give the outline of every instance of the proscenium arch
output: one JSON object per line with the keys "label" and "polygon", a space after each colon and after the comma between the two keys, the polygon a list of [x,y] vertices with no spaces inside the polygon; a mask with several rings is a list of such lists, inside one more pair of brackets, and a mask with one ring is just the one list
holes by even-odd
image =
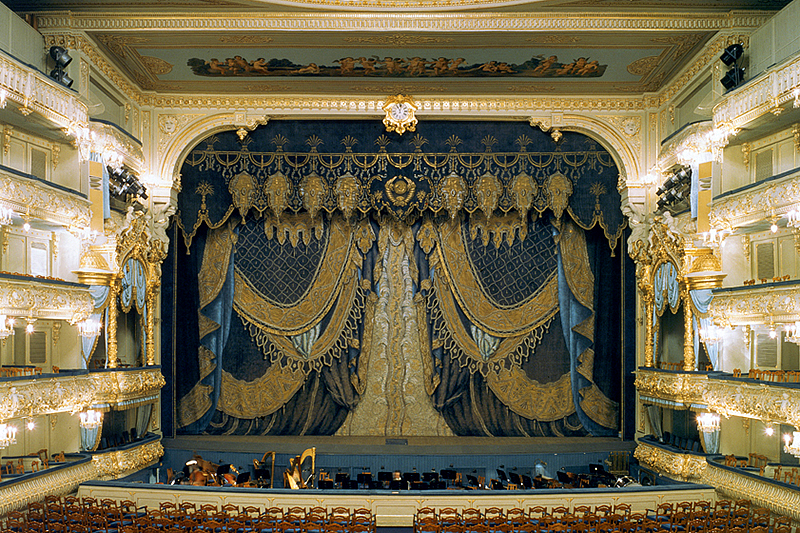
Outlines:
{"label": "proscenium arch", "polygon": [[[162,160],[159,176],[172,176],[173,188],[180,190],[180,170],[187,155],[203,140],[216,133],[238,130],[241,126],[236,123],[241,119],[241,112],[228,111],[197,119],[188,123],[174,137],[168,147]],[[591,115],[565,115],[556,130],[577,132],[585,135],[599,144],[612,156],[620,175],[618,184],[628,183],[629,177],[638,177],[640,173],[639,156],[637,152],[615,127]],[[517,114],[514,118],[501,116],[495,118],[499,121],[520,121]],[[171,195],[170,206],[173,210],[177,208],[177,195]],[[299,114],[289,119],[306,119],[313,118]],[[474,119],[487,117],[459,116],[456,119]],[[327,115],[319,120],[333,119],[342,117]],[[433,114],[432,118],[443,118]],[[283,114],[281,120],[287,120]]]}

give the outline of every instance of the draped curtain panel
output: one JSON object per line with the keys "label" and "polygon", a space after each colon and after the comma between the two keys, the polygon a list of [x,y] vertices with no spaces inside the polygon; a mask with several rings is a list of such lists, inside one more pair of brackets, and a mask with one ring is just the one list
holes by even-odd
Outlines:
{"label": "draped curtain panel", "polygon": [[559,143],[527,124],[480,122],[433,122],[420,125],[415,136],[387,134],[379,123],[352,121],[273,122],[240,138],[233,132],[213,135],[188,154],[183,167],[177,222],[184,236],[174,263],[176,274],[164,280],[180,314],[170,349],[175,359],[175,424],[179,432],[242,435],[334,434],[358,406],[368,381],[383,378],[369,373],[373,314],[382,267],[377,238],[384,224],[401,224],[411,229],[408,247],[425,393],[433,406],[457,435],[516,436],[616,435],[619,426],[620,366],[620,267],[612,251],[625,226],[617,188],[618,172],[611,156],[588,137],[567,132]]}

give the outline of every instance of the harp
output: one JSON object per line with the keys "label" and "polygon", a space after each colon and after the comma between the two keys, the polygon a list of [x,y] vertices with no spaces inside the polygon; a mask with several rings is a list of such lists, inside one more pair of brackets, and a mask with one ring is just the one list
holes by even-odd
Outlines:
{"label": "harp", "polygon": [[[269,473],[269,488],[273,488],[274,480],[275,454],[277,453],[274,451],[267,451],[263,456],[260,462],[254,458],[253,462],[255,471],[256,479],[259,480],[267,477],[264,473],[266,470],[266,461],[268,456],[271,457],[271,467]],[[262,475],[258,476],[260,472]]]}
{"label": "harp", "polygon": [[[284,486],[292,489],[313,488],[315,475],[315,456],[316,448],[313,447],[306,450],[300,455],[290,459],[290,467],[284,473]],[[304,462],[310,458],[311,460],[311,475],[304,479],[302,471]]]}

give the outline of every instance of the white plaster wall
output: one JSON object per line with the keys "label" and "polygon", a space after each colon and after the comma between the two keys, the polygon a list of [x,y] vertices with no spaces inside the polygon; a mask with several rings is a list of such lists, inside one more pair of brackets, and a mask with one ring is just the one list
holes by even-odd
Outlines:
{"label": "white plaster wall", "polygon": [[800,0],[795,0],[778,13],[764,25],[753,33],[750,38],[750,45],[746,53],[749,65],[747,69],[745,78],[749,79],[759,74],[772,65],[782,62],[800,51],[800,34],[797,30],[800,19]]}
{"label": "white plaster wall", "polygon": [[0,5],[0,48],[24,62],[30,64],[43,72],[47,72],[46,53],[43,36],[1,2]]}

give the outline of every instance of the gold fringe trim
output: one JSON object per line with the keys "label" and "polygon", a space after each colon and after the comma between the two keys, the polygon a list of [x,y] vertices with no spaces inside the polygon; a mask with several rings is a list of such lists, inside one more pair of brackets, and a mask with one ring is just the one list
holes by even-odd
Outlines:
{"label": "gold fringe trim", "polygon": [[494,394],[515,413],[525,418],[545,422],[552,422],[563,418],[575,412],[575,406],[573,401],[570,374],[564,374],[557,381],[543,384],[529,378],[521,368],[513,367],[509,369],[501,368],[497,371],[489,373],[486,377],[487,383]]}
{"label": "gold fringe trim", "polygon": [[582,388],[579,392],[582,398],[580,402],[582,410],[595,422],[605,427],[614,429],[618,428],[619,412],[619,404],[611,400],[593,383],[592,385]]}
{"label": "gold fringe trim", "polygon": [[372,341],[374,321],[374,314],[375,308],[378,298],[376,294],[371,292],[367,294],[364,315],[364,327],[362,335],[362,343],[358,361],[358,369],[356,373],[351,374],[351,382],[358,394],[363,395],[366,390],[368,371],[372,346]]}
{"label": "gold fringe trim", "polygon": [[426,312],[426,305],[425,300],[420,292],[413,296],[417,315],[417,322],[420,347],[422,347],[421,352],[423,372],[423,379],[425,390],[428,395],[432,395],[442,379],[434,370],[433,356],[428,348],[430,345]]}
{"label": "gold fringe trim", "polygon": [[185,427],[197,421],[213,406],[210,397],[214,387],[200,383],[197,383],[190,392],[179,400],[176,411],[178,427]]}
{"label": "gold fringe trim", "polygon": [[287,403],[303,384],[305,380],[305,373],[298,369],[273,365],[264,375],[253,381],[236,380],[229,372],[222,371],[221,393],[217,407],[219,411],[234,417],[245,419],[251,419],[270,415]]}
{"label": "gold fringe trim", "polygon": [[235,239],[232,230],[234,225],[230,224],[223,227],[209,231],[201,268],[198,274],[199,309],[203,309],[215,299],[224,285],[231,258],[231,253]]}

